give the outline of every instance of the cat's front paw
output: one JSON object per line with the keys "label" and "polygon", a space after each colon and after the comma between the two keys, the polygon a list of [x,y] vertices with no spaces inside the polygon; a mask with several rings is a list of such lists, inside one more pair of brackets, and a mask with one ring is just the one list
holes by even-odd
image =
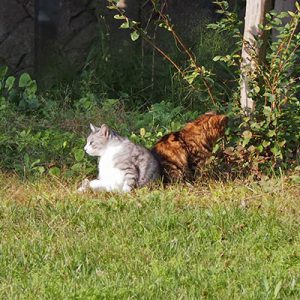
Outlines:
{"label": "cat's front paw", "polygon": [[86,192],[89,188],[90,186],[90,181],[88,179],[84,179],[81,184],[81,185],[78,189],[77,191],[80,193]]}

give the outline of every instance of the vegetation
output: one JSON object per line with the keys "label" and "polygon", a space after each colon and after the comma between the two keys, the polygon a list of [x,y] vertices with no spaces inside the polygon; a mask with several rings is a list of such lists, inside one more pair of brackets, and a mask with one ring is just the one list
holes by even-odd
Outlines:
{"label": "vegetation", "polygon": [[77,195],[74,182],[66,182],[52,178],[44,178],[38,181],[25,183],[17,178],[2,173],[0,180],[0,236],[1,240],[0,257],[0,297],[4,299],[70,298],[85,299],[89,298],[125,299],[132,298],[163,299],[194,298],[223,299],[239,298],[248,299],[298,299],[300,294],[300,223],[299,192],[295,184],[283,178],[245,184],[244,182],[226,183],[211,181],[199,183],[193,187],[172,186],[163,191],[156,188],[149,190],[145,188],[130,194],[95,194]]}
{"label": "vegetation", "polygon": [[[152,50],[141,55],[137,52],[133,59],[127,59],[126,49],[119,49],[124,56],[115,56],[104,33],[100,43],[94,46],[81,73],[72,82],[58,83],[43,91],[27,73],[11,77],[8,68],[0,65],[0,298],[8,299],[57,298],[151,298],[272,299],[281,298],[298,299],[300,295],[299,174],[299,135],[300,119],[299,46],[300,34],[296,32],[300,16],[299,4],[296,12],[289,12],[290,22],[283,26],[282,22],[287,13],[269,13],[262,28],[268,37],[266,46],[259,37],[257,43],[266,50],[265,60],[260,61],[253,49],[248,49],[253,59],[260,67],[256,74],[251,74],[251,96],[256,102],[256,112],[246,116],[239,106],[240,57],[242,44],[241,23],[235,12],[230,12],[225,1],[217,1],[222,18],[210,25],[200,23],[193,46],[185,45],[163,9],[154,1],[153,9],[158,19],[152,20],[154,26],[170,33],[169,40],[175,40],[175,47],[161,53],[152,33],[127,17],[126,12],[118,7],[116,1],[110,0],[110,8],[114,10],[124,29],[129,30],[134,43],[144,37],[160,54],[153,54]],[[213,156],[203,170],[203,174],[193,187],[186,185],[163,188],[158,184],[150,189],[144,188],[125,195],[105,193],[80,195],[75,192],[81,179],[96,174],[96,161],[86,156],[83,149],[90,122],[96,124],[106,123],[134,141],[150,148],[162,135],[180,128],[183,124],[210,109],[228,114],[230,121],[225,140],[216,145]],[[278,32],[276,41],[272,42],[269,33],[272,28]]]}
{"label": "vegetation", "polygon": [[[213,54],[222,48],[224,34],[230,43],[227,47],[228,53],[221,52],[213,58],[209,52],[199,53],[199,44],[194,47],[196,55],[181,40],[162,7],[154,3],[153,9],[157,12],[159,28],[168,30],[185,57],[168,54],[155,44],[151,35],[135,21],[127,18],[124,10],[118,8],[116,1],[112,0],[110,8],[118,11],[116,17],[121,21],[121,28],[132,30],[131,37],[135,42],[140,36],[150,43],[175,70],[168,68],[166,62],[162,63],[170,75],[162,74],[160,86],[144,90],[146,82],[137,79],[136,75],[147,72],[137,61],[129,61],[118,69],[109,58],[109,50],[104,37],[101,47],[93,48],[83,72],[73,84],[57,85],[46,91],[39,91],[36,82],[26,73],[17,78],[8,75],[7,67],[2,66],[0,72],[0,142],[2,150],[0,154],[2,168],[14,170],[26,177],[47,172],[54,175],[76,176],[83,173],[87,175],[94,171],[93,165],[85,156],[82,148],[90,120],[97,124],[106,122],[123,134],[149,147],[161,136],[169,131],[176,130],[187,121],[208,110],[217,110],[229,115],[231,122],[227,134],[227,143],[223,145],[222,160],[219,159],[212,164],[229,169],[232,174],[240,173],[241,167],[245,170],[245,174],[260,178],[262,175],[294,168],[298,165],[300,113],[298,67],[300,34],[296,32],[300,15],[300,8],[295,12],[277,14],[270,12],[266,17],[267,22],[262,28],[267,34],[272,29],[278,33],[276,40],[267,46],[258,40],[259,45],[266,48],[266,61],[259,60],[252,48],[248,49],[254,62],[259,66],[257,74],[250,74],[251,96],[256,101],[256,110],[250,117],[245,116],[239,105],[240,56],[242,43],[241,24],[235,12],[229,12],[226,2],[217,2],[220,7],[219,11],[224,17],[217,22],[209,25],[205,31],[201,26],[200,33],[202,39],[209,39],[209,33],[214,34]],[[126,80],[117,74],[124,74],[124,69],[129,63],[133,66],[131,73],[126,70]],[[282,26],[282,19],[290,15],[290,22]],[[205,67],[197,62],[211,61]],[[206,53],[210,58],[201,57]],[[221,150],[217,145],[215,152]],[[158,66],[163,61],[158,60]]]}

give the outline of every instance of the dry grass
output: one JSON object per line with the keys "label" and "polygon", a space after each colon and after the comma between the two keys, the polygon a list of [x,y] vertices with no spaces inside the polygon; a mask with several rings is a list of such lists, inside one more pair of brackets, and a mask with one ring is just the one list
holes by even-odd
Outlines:
{"label": "dry grass", "polygon": [[14,201],[23,203],[30,202],[37,197],[58,200],[74,199],[89,200],[96,199],[106,201],[112,198],[119,198],[125,201],[133,201],[150,193],[158,193],[175,195],[173,200],[180,204],[202,207],[213,207],[216,205],[225,205],[229,207],[255,208],[263,210],[267,209],[271,206],[277,210],[279,214],[290,214],[300,216],[300,185],[292,181],[288,178],[274,178],[259,182],[251,181],[250,182],[239,180],[232,182],[212,181],[198,182],[194,185],[170,185],[164,188],[159,183],[152,187],[136,190],[129,194],[99,193],[95,193],[91,192],[83,194],[77,193],[78,181],[66,180],[50,176],[33,181],[24,181],[14,174],[0,173],[0,196],[2,200]]}
{"label": "dry grass", "polygon": [[129,194],[93,193],[79,194],[75,191],[79,183],[52,177],[47,177],[34,181],[23,181],[14,175],[1,173],[0,181],[0,299],[34,299],[38,298],[77,299],[130,299],[134,298],[159,299],[197,299],[201,298],[218,299],[300,299],[300,217],[299,186],[284,178],[258,182],[200,182],[193,186],[182,185],[170,186],[164,189],[158,185],[150,189],[144,188]]}

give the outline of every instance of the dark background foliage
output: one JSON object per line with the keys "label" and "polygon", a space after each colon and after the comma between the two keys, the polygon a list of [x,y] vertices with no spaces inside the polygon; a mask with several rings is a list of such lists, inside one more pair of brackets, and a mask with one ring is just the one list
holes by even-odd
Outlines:
{"label": "dark background foliage", "polygon": [[[263,137],[269,133],[269,121],[259,127],[259,138],[253,127],[261,117],[266,118],[264,107],[252,120],[245,120],[239,109],[239,64],[241,40],[235,33],[242,33],[245,1],[229,0],[228,15],[220,14],[220,7],[212,1],[190,0],[186,1],[172,0],[157,2],[162,12],[171,21],[174,30],[205,72],[207,81],[214,94],[215,102],[211,100],[199,77],[192,85],[182,78],[169,62],[141,37],[133,42],[130,29],[120,30],[122,20],[115,19],[116,11],[107,9],[108,2],[96,0],[60,1],[37,1],[27,0],[14,2],[3,0],[0,16],[0,100],[0,122],[1,168],[14,170],[25,176],[47,172],[58,175],[62,172],[71,176],[94,171],[94,162],[86,158],[82,149],[90,121],[99,124],[105,122],[133,140],[149,147],[162,135],[172,130],[178,130],[186,122],[209,110],[217,110],[230,116],[231,123],[229,129],[226,147],[239,156],[237,170],[249,160],[256,152],[247,151],[250,145],[260,149],[262,144],[267,145],[264,151],[264,162],[271,161],[272,168],[285,161],[286,165],[296,164],[298,145],[297,125],[296,121],[289,122],[280,113],[273,117],[281,122],[279,128],[280,141],[274,138],[271,143]],[[191,63],[170,33],[160,23],[161,17],[150,1],[126,0],[126,16],[136,21],[156,45],[187,73],[191,72]],[[276,155],[270,150],[276,143],[282,148],[288,148],[287,156],[281,149]],[[296,116],[300,105],[296,100],[290,109]],[[282,127],[289,128],[289,137],[284,136]],[[218,162],[224,170],[232,171]],[[298,95],[295,88],[292,95]],[[243,149],[236,150],[239,144]],[[210,23],[217,24],[207,28]]]}

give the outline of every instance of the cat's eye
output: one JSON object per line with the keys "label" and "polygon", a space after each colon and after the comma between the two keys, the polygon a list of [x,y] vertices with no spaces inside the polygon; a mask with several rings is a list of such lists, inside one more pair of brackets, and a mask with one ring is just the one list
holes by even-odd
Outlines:
{"label": "cat's eye", "polygon": [[92,145],[93,144],[93,140],[92,142],[91,140],[89,144]]}

